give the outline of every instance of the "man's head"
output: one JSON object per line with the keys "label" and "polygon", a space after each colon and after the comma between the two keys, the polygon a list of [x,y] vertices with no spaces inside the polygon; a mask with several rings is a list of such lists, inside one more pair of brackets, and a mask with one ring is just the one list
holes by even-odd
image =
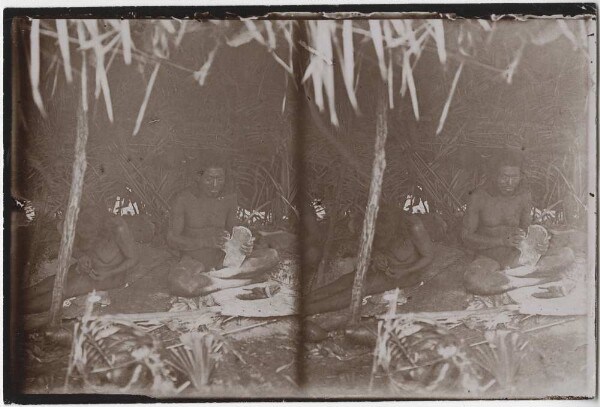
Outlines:
{"label": "man's head", "polygon": [[221,159],[213,158],[208,160],[204,160],[199,164],[194,172],[194,179],[206,196],[214,198],[221,196],[226,183],[226,170],[227,166]]}
{"label": "man's head", "polygon": [[522,179],[523,157],[519,152],[506,150],[500,153],[493,160],[490,174],[498,192],[502,195],[513,195],[517,190],[521,183]]}

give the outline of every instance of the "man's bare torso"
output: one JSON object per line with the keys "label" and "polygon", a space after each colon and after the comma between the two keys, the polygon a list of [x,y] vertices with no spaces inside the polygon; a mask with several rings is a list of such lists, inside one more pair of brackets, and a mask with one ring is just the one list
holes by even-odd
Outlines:
{"label": "man's bare torso", "polygon": [[484,189],[480,189],[474,193],[479,194],[478,198],[475,202],[476,207],[470,209],[479,210],[479,226],[477,232],[485,236],[496,237],[504,236],[509,231],[519,228],[527,227],[528,225],[521,225],[521,215],[529,204],[529,193],[523,192],[510,196],[493,195]]}
{"label": "man's bare torso", "polygon": [[230,212],[235,209],[235,196],[231,195],[215,198],[194,195],[191,191],[184,191],[179,198],[183,206],[185,221],[183,235],[190,237],[201,237],[202,235],[218,233],[228,229],[227,223]]}

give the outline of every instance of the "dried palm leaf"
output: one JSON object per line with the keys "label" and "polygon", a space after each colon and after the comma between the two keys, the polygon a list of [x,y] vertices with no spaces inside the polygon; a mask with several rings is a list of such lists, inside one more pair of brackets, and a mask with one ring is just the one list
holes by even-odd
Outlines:
{"label": "dried palm leaf", "polygon": [[444,29],[443,20],[433,20],[429,23],[433,28],[433,34],[436,44],[440,63],[445,64],[447,59],[446,47],[445,44]]}
{"label": "dried palm leaf", "polygon": [[242,19],[251,36],[258,42],[262,45],[266,46],[267,44],[263,37],[261,32],[254,22],[252,20],[248,19]]}
{"label": "dried palm leaf", "polygon": [[102,40],[99,35],[97,24],[97,20],[83,20],[83,23],[90,33],[91,37],[90,42],[92,43],[96,59],[96,86],[95,97],[98,98],[101,92],[104,96],[105,104],[109,120],[113,123],[113,112],[109,86],[104,63],[105,50],[102,44]]}
{"label": "dried palm leaf", "polygon": [[344,20],[342,33],[343,41],[343,57],[341,58],[343,62],[342,69],[343,78],[348,97],[353,109],[358,110],[358,102],[356,97],[354,79],[354,66],[355,68],[353,39],[352,22],[351,20]]}
{"label": "dried palm leaf", "polygon": [[[574,49],[577,49],[581,47],[581,45],[577,39],[575,35],[570,29],[567,24],[563,19],[557,19],[557,23],[560,29],[563,34],[573,45]],[[587,42],[587,41],[583,43],[584,47]]]}
{"label": "dried palm leaf", "polygon": [[208,57],[206,61],[198,71],[194,72],[194,78],[200,86],[204,86],[204,82],[205,82],[215,57],[218,48],[218,44],[213,50],[209,52]]}
{"label": "dried palm leaf", "polygon": [[276,47],[276,38],[275,33],[273,29],[273,24],[270,20],[265,20],[264,23],[266,28],[267,36],[267,40],[268,48],[273,51]]}
{"label": "dried palm leaf", "polygon": [[436,131],[436,135],[439,135],[443,129],[449,110],[450,105],[455,92],[458,81],[464,65],[464,62],[459,65],[459,66],[455,74],[450,90],[448,97],[444,105]]}
{"label": "dried palm leaf", "polygon": [[384,48],[382,32],[381,25],[379,20],[368,20],[370,30],[373,43],[376,53],[378,61],[380,73],[383,80],[386,80],[387,77],[386,68],[387,70],[384,56]]}
{"label": "dried palm leaf", "polygon": [[403,77],[405,80],[408,87],[414,114],[416,120],[419,120],[419,109],[416,88],[412,72],[412,68],[410,64],[410,51],[405,51],[403,57]]}
{"label": "dried palm leaf", "polygon": [[[336,111],[335,100],[335,81],[333,65],[325,64],[323,65],[323,81],[325,90],[327,97],[331,123],[335,126],[339,125]],[[318,21],[318,32],[317,43],[322,53],[327,60],[333,60],[333,55],[331,38],[335,31],[335,21]]]}
{"label": "dried palm leaf", "polygon": [[120,26],[120,31],[122,43],[123,51],[123,56],[125,64],[128,65],[130,64],[132,59],[131,52],[133,45],[131,38],[129,20],[122,20]]}
{"label": "dried palm leaf", "polygon": [[36,19],[32,19],[32,24],[30,38],[31,59],[30,62],[30,77],[34,101],[39,110],[44,117],[46,117],[43,101],[39,89],[39,80],[41,60],[40,55],[40,20]]}
{"label": "dried palm leaf", "polygon": [[133,131],[132,135],[136,136],[140,129],[141,125],[148,102],[158,73],[161,64],[157,62],[151,75],[145,92],[143,101],[140,107],[136,120],[136,124]]}
{"label": "dried palm leaf", "polygon": [[64,69],[66,78],[68,83],[72,83],[72,73],[70,57],[69,43],[67,23],[67,20],[63,19],[56,19],[56,25],[59,42],[59,46],[63,60]]}
{"label": "dried palm leaf", "polygon": [[485,31],[492,31],[492,27],[488,21],[486,20],[480,19],[475,20],[482,26]]}

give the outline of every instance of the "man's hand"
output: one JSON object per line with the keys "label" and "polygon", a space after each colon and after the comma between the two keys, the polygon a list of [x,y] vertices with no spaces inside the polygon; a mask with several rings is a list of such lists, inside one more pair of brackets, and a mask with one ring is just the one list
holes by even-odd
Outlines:
{"label": "man's hand", "polygon": [[214,247],[221,249],[223,249],[225,244],[229,239],[230,238],[230,234],[226,231],[222,231],[222,232],[216,234],[213,238]]}
{"label": "man's hand", "polygon": [[525,239],[526,235],[525,231],[521,229],[518,228],[508,233],[503,239],[504,246],[513,247],[518,247],[523,240]]}
{"label": "man's hand", "polygon": [[248,256],[252,253],[254,245],[255,238],[253,237],[246,243],[241,245],[240,249],[241,251],[244,255]]}
{"label": "man's hand", "polygon": [[91,260],[88,256],[84,255],[78,259],[77,266],[76,270],[80,273],[87,275],[93,280],[98,281],[108,277],[104,274],[100,275],[93,269]]}
{"label": "man's hand", "polygon": [[79,258],[77,262],[76,270],[81,273],[88,274],[91,269],[92,271],[92,262],[89,256],[85,255]]}
{"label": "man's hand", "polygon": [[536,246],[536,250],[539,254],[543,254],[542,255],[546,253],[549,247],[550,241],[550,236],[549,236],[542,242],[537,244]]}
{"label": "man's hand", "polygon": [[93,280],[98,281],[103,280],[109,276],[106,274],[98,274],[94,269],[90,268],[87,274]]}
{"label": "man's hand", "polygon": [[378,252],[377,252],[373,254],[373,265],[376,271],[381,272],[388,274],[390,269],[388,257]]}

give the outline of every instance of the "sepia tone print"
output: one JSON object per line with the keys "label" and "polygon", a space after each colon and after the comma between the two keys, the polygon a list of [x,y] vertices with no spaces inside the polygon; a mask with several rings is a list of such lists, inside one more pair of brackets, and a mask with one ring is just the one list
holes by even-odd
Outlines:
{"label": "sepia tone print", "polygon": [[484,19],[446,18],[436,14],[321,15],[284,13],[270,18],[193,19],[13,18],[10,29],[12,95],[10,256],[10,359],[15,392],[22,394],[119,394],[169,398],[383,398],[394,399],[594,397],[596,377],[595,307],[596,109],[596,15],[542,18],[496,15]]}

